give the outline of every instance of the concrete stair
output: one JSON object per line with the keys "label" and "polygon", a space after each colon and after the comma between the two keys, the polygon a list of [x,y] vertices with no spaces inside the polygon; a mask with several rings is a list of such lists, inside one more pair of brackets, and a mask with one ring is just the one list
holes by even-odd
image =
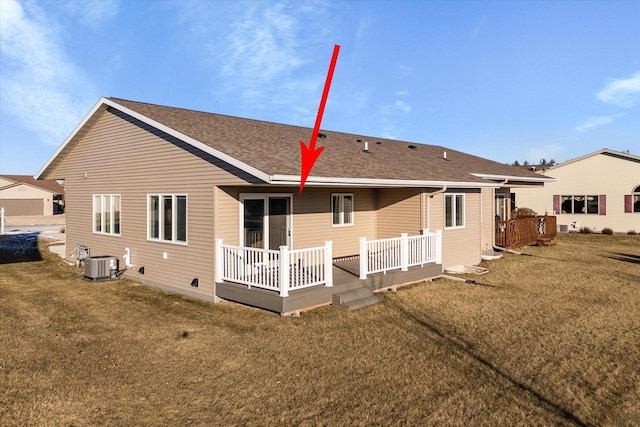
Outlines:
{"label": "concrete stair", "polygon": [[332,295],[332,304],[335,308],[351,311],[371,305],[382,301],[383,297],[374,294],[370,288],[364,287],[361,287],[338,293]]}

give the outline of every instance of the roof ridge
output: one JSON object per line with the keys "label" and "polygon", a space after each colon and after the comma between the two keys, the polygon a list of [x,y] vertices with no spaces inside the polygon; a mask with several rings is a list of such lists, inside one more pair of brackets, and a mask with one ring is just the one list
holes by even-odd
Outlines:
{"label": "roof ridge", "polygon": [[[164,108],[168,109],[222,117],[240,120],[279,126],[302,129],[312,132],[314,128],[300,125],[277,122],[268,120],[258,119],[227,114],[172,106],[154,103],[131,100],[113,97],[106,98],[114,102],[122,101],[137,104],[147,105],[153,107]],[[363,134],[330,129],[326,128],[319,128],[321,133],[331,133],[355,137],[363,139],[369,139],[368,142],[385,141],[406,144],[417,144],[430,147],[439,148],[452,152],[463,153],[462,151],[457,150],[438,145],[424,143],[417,141],[410,141]],[[480,158],[480,156],[475,156]]]}

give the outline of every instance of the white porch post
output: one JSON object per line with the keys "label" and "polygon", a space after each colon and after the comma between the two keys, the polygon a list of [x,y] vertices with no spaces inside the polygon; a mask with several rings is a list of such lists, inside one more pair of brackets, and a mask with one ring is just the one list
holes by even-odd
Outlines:
{"label": "white porch post", "polygon": [[279,279],[280,297],[286,297],[290,294],[288,294],[290,275],[289,268],[289,251],[288,246],[280,246],[279,263]]}
{"label": "white porch post", "polygon": [[215,239],[215,260],[214,275],[214,279],[216,283],[222,283],[223,255],[222,250],[223,239]]}
{"label": "white porch post", "polygon": [[324,255],[325,253],[324,263],[324,267],[325,287],[333,287],[333,276],[332,271],[333,273],[332,249],[332,241],[325,241],[325,248]]}
{"label": "white porch post", "polygon": [[408,233],[401,233],[400,252],[401,271],[408,271],[409,250],[408,241]]}
{"label": "white porch post", "polygon": [[359,278],[363,280],[367,278],[368,255],[367,246],[367,241],[366,237],[360,237],[359,244],[359,269],[360,273]]}
{"label": "white porch post", "polygon": [[438,264],[442,264],[442,230],[437,230],[436,233],[436,263]]}
{"label": "white porch post", "polygon": [[422,237],[423,235],[422,242],[422,258],[421,260],[424,264],[424,262],[428,262],[430,253],[429,247],[430,249],[430,247],[429,243],[431,239],[428,235],[429,234],[429,230],[430,229],[426,228],[421,231]]}
{"label": "white porch post", "polygon": [[5,210],[3,206],[1,209],[0,207],[0,234],[4,234],[5,222]]}

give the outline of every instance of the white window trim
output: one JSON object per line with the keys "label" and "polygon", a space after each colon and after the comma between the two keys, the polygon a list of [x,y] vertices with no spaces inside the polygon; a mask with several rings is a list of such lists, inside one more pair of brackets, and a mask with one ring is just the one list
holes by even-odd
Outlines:
{"label": "white window trim", "polygon": [[[188,200],[189,198],[187,193],[147,193],[147,239],[148,241],[186,246],[188,245],[188,233],[189,225],[188,216],[189,204]],[[172,240],[167,240],[162,238],[162,225],[164,221],[163,197],[168,197],[172,197],[172,205],[173,207],[177,206],[176,201],[176,197],[182,196],[185,197],[185,241],[176,240],[177,234],[177,227],[173,226],[177,223],[177,209],[172,208]],[[158,238],[151,238],[150,208],[150,199],[155,196],[159,198],[158,215],[159,227]]]}
{"label": "white window trim", "polygon": [[289,249],[294,249],[294,230],[293,223],[294,219],[293,210],[293,193],[239,193],[239,222],[238,241],[240,246],[244,246],[244,200],[248,199],[253,200],[263,200],[265,204],[264,234],[263,239],[266,246],[269,241],[269,223],[268,202],[268,198],[288,198],[290,210],[288,227],[290,232],[289,239]]}
{"label": "white window trim", "polygon": [[[331,224],[332,228],[351,227],[355,225],[355,198],[353,193],[332,193],[331,196],[330,202]],[[335,196],[342,197],[347,196],[351,196],[352,203],[351,222],[349,223],[344,223],[344,209],[340,215],[340,224],[334,224],[333,220],[334,216],[333,207],[333,200]],[[344,207],[344,201],[342,205]]]}
{"label": "white window trim", "polygon": [[[443,208],[445,230],[462,229],[466,228],[466,193],[445,193],[443,203]],[[455,225],[456,211],[456,205],[455,201],[457,196],[462,196],[463,204],[462,221],[462,225]],[[447,215],[446,208],[446,198],[449,196],[453,198],[452,209],[452,218],[454,225],[450,226],[446,226]]]}
{"label": "white window trim", "polygon": [[[104,194],[100,193],[92,195],[92,216],[91,225],[93,234],[103,235],[106,236],[121,237],[122,227],[122,198],[120,194]],[[120,232],[116,233],[113,231],[115,223],[114,218],[114,212],[113,197],[118,197],[120,202],[120,214],[119,218],[120,226]],[[101,219],[101,231],[96,231],[95,223],[96,209],[96,197],[100,197],[100,201],[101,205],[100,209]],[[106,198],[109,200],[110,226],[110,232],[105,232],[105,211],[103,207]]]}

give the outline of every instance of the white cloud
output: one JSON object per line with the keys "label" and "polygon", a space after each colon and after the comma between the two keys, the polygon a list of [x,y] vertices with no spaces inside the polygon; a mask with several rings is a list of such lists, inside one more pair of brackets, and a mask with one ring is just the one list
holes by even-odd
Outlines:
{"label": "white cloud", "polygon": [[[329,9],[335,6],[328,2],[318,1],[308,2],[245,2],[227,3],[221,8],[215,3],[198,3],[201,16],[194,17],[190,6],[180,7],[181,13],[194,18],[185,24],[196,29],[198,42],[204,39],[209,53],[206,59],[217,75],[214,90],[218,98],[232,97],[242,105],[237,113],[268,117],[277,110],[290,116],[288,123],[306,125],[313,122],[322,91],[335,42],[332,31],[334,24],[329,18]],[[214,14],[224,16],[218,26],[205,30],[201,22],[208,19]],[[300,113],[307,110],[313,112],[312,116]]]}
{"label": "white cloud", "polygon": [[222,69],[222,74],[227,77],[249,78],[260,83],[265,83],[298,67],[306,61],[298,50],[298,40],[296,36],[296,22],[293,17],[285,14],[283,5],[276,5],[270,8],[256,10],[256,7],[232,26],[232,31],[227,37],[228,47],[224,53],[226,62]]}
{"label": "white cloud", "polygon": [[386,125],[388,126],[384,126],[380,133],[380,137],[393,140],[398,139],[398,134],[397,129],[396,129],[391,125]]}
{"label": "white cloud", "polygon": [[603,90],[597,93],[596,97],[603,102],[621,107],[628,108],[632,107],[640,101],[640,72],[637,72],[631,77],[624,79],[614,79],[609,81]]}
{"label": "white cloud", "polygon": [[579,132],[583,132],[602,126],[606,125],[611,123],[618,118],[625,114],[613,114],[615,115],[597,116],[590,117],[585,120],[574,127],[574,131]]}
{"label": "white cloud", "polygon": [[1,28],[0,37],[0,49],[3,66],[0,76],[1,106],[3,113],[17,118],[23,127],[37,134],[43,142],[58,145],[76,125],[86,111],[97,99],[92,86],[83,75],[74,65],[62,47],[53,25],[36,5],[28,4],[24,7],[15,0],[1,0],[0,5]]}
{"label": "white cloud", "polygon": [[405,90],[403,90],[396,92],[396,95],[399,96],[407,96],[409,95],[409,91]]}
{"label": "white cloud", "polygon": [[[314,23],[315,19],[323,15],[323,5],[302,2],[300,5],[280,3],[276,4],[250,3],[244,14],[236,22],[232,23],[224,45],[216,44],[211,48],[217,52],[216,65],[223,64],[220,68],[220,73],[232,85],[232,89],[243,88],[253,89],[263,93],[268,92],[270,87],[264,85],[275,84],[280,87],[281,82],[291,85],[305,86],[306,89],[316,88],[317,82],[292,82],[291,76],[303,66],[316,60],[310,54],[318,44],[319,40],[314,38],[322,34]],[[318,73],[315,77],[322,85],[323,77]],[[327,65],[331,56],[327,56]]]}
{"label": "white cloud", "polygon": [[399,110],[403,111],[403,112],[407,113],[411,112],[412,108],[411,105],[406,102],[401,100],[397,100],[395,103],[395,107]]}
{"label": "white cloud", "polygon": [[404,76],[409,76],[413,74],[414,70],[414,68],[408,65],[402,64],[401,64],[397,66],[397,71],[399,75]]}
{"label": "white cloud", "polygon": [[118,14],[120,4],[120,0],[67,0],[63,3],[69,14],[77,16],[83,25],[93,28],[99,27]]}

